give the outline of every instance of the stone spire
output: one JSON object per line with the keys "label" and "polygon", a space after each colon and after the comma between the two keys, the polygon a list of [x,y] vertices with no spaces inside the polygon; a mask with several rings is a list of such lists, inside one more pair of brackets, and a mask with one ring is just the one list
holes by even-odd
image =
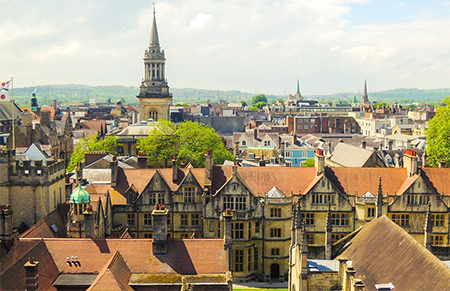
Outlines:
{"label": "stone spire", "polygon": [[159,41],[158,32],[157,30],[155,6],[153,6],[153,21],[152,25],[150,41],[149,48],[155,47],[159,47],[160,46]]}
{"label": "stone spire", "polygon": [[367,86],[366,81],[365,79],[364,88],[364,89],[361,102],[361,106],[365,105],[369,105],[370,103],[368,97],[367,90]]}
{"label": "stone spire", "polygon": [[299,79],[297,77],[297,90],[295,94],[295,98],[298,100],[302,101],[303,100],[303,96],[302,98],[300,91]]}
{"label": "stone spire", "polygon": [[382,181],[382,179],[380,175],[379,180],[377,195],[377,199],[376,206],[377,206],[376,215],[377,218],[382,216],[383,198]]}
{"label": "stone spire", "polygon": [[432,236],[431,234],[433,230],[433,218],[431,212],[431,204],[429,201],[428,205],[428,209],[426,215],[425,223],[424,228],[424,235],[425,241],[424,239],[424,244],[427,249],[431,251],[432,240]]}

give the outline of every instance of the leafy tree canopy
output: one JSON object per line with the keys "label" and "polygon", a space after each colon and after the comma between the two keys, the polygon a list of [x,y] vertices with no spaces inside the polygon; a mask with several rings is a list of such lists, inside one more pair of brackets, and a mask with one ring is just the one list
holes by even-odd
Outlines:
{"label": "leafy tree canopy", "polygon": [[268,102],[259,102],[255,104],[255,106],[256,108],[261,109],[268,104],[266,103]]}
{"label": "leafy tree canopy", "polygon": [[243,107],[246,107],[247,106],[247,102],[243,100],[240,101]]}
{"label": "leafy tree canopy", "polygon": [[427,148],[426,150],[428,158],[428,161],[431,166],[437,166],[440,161],[442,160],[446,162],[446,164],[450,164],[450,107],[446,106],[439,107],[434,118],[429,122],[429,126],[427,132]]}
{"label": "leafy tree canopy", "polygon": [[86,153],[97,151],[106,151],[113,155],[117,154],[116,150],[118,145],[117,140],[118,138],[114,136],[108,136],[102,140],[98,140],[98,136],[97,134],[91,137],[82,138],[76,147],[74,152],[71,156],[70,163],[66,170],[69,172],[73,170],[76,167],[77,163],[83,161]]}
{"label": "leafy tree canopy", "polygon": [[302,165],[302,167],[313,167],[315,166],[315,162],[313,158],[308,158]]}
{"label": "leafy tree canopy", "polygon": [[265,102],[267,105],[268,101],[265,95],[264,94],[260,94],[255,96],[252,99],[252,107],[256,107],[256,105],[260,102]]}
{"label": "leafy tree canopy", "polygon": [[222,140],[213,128],[203,124],[196,122],[187,121],[176,125],[168,121],[158,121],[157,126],[152,130],[146,138],[137,139],[137,147],[140,152],[145,152],[152,163],[156,166],[167,166],[173,155],[177,154],[180,160],[185,159],[186,163],[190,162],[196,167],[204,167],[205,163],[205,151],[210,148],[213,149],[214,160],[214,164],[221,164],[226,160],[234,160],[234,156],[227,150]]}

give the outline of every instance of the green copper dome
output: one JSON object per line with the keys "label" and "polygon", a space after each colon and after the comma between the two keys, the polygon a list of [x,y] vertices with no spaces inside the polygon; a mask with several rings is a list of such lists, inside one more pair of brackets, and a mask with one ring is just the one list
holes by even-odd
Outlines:
{"label": "green copper dome", "polygon": [[86,190],[81,187],[81,184],[79,184],[77,188],[74,190],[73,191],[70,196],[70,203],[80,204],[83,203],[89,203],[90,201],[90,195]]}

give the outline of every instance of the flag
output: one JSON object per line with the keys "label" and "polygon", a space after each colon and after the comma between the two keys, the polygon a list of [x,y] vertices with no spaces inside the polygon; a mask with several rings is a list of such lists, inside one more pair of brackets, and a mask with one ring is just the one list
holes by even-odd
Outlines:
{"label": "flag", "polygon": [[9,101],[9,88],[11,81],[10,79],[9,81],[3,82],[1,84],[0,97],[0,101]]}

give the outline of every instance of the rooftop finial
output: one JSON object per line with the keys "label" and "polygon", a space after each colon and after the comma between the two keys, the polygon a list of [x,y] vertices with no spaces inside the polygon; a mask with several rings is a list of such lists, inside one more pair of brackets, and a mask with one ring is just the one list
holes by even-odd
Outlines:
{"label": "rooftop finial", "polygon": [[153,3],[153,13],[155,14],[156,13],[155,8],[155,3],[153,1],[152,5]]}

